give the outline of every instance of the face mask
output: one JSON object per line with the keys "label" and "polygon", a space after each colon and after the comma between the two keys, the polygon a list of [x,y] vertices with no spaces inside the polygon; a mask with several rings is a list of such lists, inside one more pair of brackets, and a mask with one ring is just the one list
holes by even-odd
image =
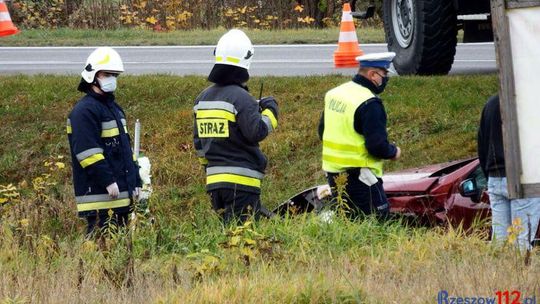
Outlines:
{"label": "face mask", "polygon": [[389,77],[387,76],[383,76],[385,77],[381,77],[382,81],[382,83],[376,87],[376,92],[374,93],[378,94],[382,93],[384,91],[387,84],[389,80]]}
{"label": "face mask", "polygon": [[101,90],[108,93],[113,92],[116,90],[117,86],[117,78],[113,76],[108,76],[110,77],[100,78],[97,79],[100,86]]}

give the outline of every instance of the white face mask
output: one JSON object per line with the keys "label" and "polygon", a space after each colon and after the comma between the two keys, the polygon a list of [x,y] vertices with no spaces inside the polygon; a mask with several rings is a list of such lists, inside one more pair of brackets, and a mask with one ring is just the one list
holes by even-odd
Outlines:
{"label": "white face mask", "polygon": [[116,90],[117,86],[117,78],[113,76],[108,76],[110,77],[100,78],[97,79],[100,86],[101,90],[108,93],[113,92]]}

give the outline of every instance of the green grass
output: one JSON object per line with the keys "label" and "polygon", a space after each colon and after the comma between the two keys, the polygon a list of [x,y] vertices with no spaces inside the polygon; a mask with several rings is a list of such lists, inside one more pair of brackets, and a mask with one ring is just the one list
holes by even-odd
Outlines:
{"label": "green grass", "polygon": [[[169,32],[156,32],[149,30],[126,29],[110,30],[87,30],[62,28],[42,30],[36,29],[23,29],[20,34],[0,38],[0,46],[102,46],[106,45],[119,46],[177,45],[214,45],[226,31],[226,29],[177,31]],[[274,30],[245,30],[254,44],[307,44],[336,43],[339,36],[339,28],[328,28],[322,29]],[[377,43],[384,42],[384,31],[380,28],[367,27],[369,28],[357,28],[357,32],[360,43]]]}
{"label": "green grass", "polygon": [[[399,223],[380,224],[371,220],[352,222],[339,217],[328,225],[312,215],[265,221],[244,228],[222,227],[204,190],[204,177],[191,144],[193,99],[207,84],[203,77],[149,76],[128,76],[120,78],[117,98],[126,111],[131,125],[137,117],[143,123],[142,146],[152,162],[154,193],[151,203],[156,222],[152,225],[145,216],[135,221],[131,234],[115,234],[103,243],[85,241],[81,235],[85,224],[76,218],[69,168],[52,171],[43,166],[45,160],[69,153],[65,131],[65,118],[81,94],[75,91],[79,78],[54,76],[0,76],[0,116],[2,120],[0,155],[0,185],[14,183],[23,197],[18,202],[0,207],[0,300],[9,303],[68,303],[79,302],[102,303],[276,303],[432,303],[442,288],[454,295],[470,296],[481,295],[494,296],[494,290],[519,289],[524,296],[539,291],[538,273],[540,258],[537,251],[533,252],[530,266],[525,266],[521,257],[511,250],[491,247],[482,233],[466,236],[459,230],[411,228]],[[403,158],[386,164],[388,171],[475,156],[476,131],[481,109],[486,99],[498,90],[495,75],[441,77],[395,77],[382,95],[388,113],[390,139],[402,146]],[[271,208],[303,189],[324,182],[320,159],[321,145],[316,133],[324,92],[350,78],[337,76],[315,77],[276,77],[254,78],[249,83],[254,89],[264,80],[266,92],[275,96],[280,106],[280,124],[277,131],[260,145],[270,161],[263,187],[263,201]],[[40,181],[35,178],[45,172],[52,174]],[[56,182],[40,189],[42,182]]]}
{"label": "green grass", "polygon": [[[383,95],[388,114],[390,139],[403,148],[402,161],[387,163],[387,169],[391,170],[469,157],[475,154],[475,139],[480,110],[486,98],[498,90],[495,76],[454,76],[450,77],[394,77]],[[12,77],[0,77],[4,89],[0,93],[0,113],[3,123],[1,142],[10,144],[0,146],[0,182],[8,182],[30,176],[40,170],[38,165],[45,156],[61,154],[68,155],[64,121],[73,105],[82,95],[75,90],[79,79],[75,77],[45,76],[16,76]],[[193,187],[194,179],[201,177],[191,145],[192,100],[207,84],[203,77],[150,76],[144,77],[127,76],[120,79],[120,89],[117,96],[132,122],[137,118],[141,119],[144,129],[142,144],[152,158],[156,170],[154,177],[160,186],[172,185]],[[316,76],[312,77],[279,77],[253,78],[250,82],[251,88],[257,88],[263,79],[266,94],[273,94],[277,99],[282,113],[279,131],[261,144],[264,150],[269,156],[269,175],[265,183],[266,187],[276,189],[292,189],[286,195],[324,180],[320,167],[320,144],[316,131],[323,105],[324,92],[350,78],[333,76],[326,77]],[[274,191],[264,198],[273,204],[284,199],[284,194]]]}

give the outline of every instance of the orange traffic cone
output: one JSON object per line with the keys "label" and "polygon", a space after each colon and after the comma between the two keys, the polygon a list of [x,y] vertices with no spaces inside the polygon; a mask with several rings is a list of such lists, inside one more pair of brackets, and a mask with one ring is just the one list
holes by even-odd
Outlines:
{"label": "orange traffic cone", "polygon": [[4,1],[5,0],[0,0],[0,37],[5,36],[12,35],[18,33],[19,31],[14,25],[11,20],[11,19],[7,6]]}
{"label": "orange traffic cone", "polygon": [[334,53],[334,62],[336,68],[357,67],[358,63],[355,58],[364,54],[362,50],[360,49],[353,20],[351,13],[351,8],[349,3],[344,3],[343,10],[338,45],[338,49]]}

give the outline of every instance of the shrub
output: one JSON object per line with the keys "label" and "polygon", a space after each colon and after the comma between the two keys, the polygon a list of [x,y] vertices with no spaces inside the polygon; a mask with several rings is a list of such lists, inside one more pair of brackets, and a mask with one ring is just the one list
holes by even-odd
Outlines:
{"label": "shrub", "polygon": [[[152,29],[158,31],[182,30],[199,28],[210,29],[220,27],[232,28],[237,27],[264,29],[284,29],[308,27],[325,27],[338,25],[341,17],[342,0],[283,0],[261,1],[235,0],[220,1],[188,0],[13,0],[10,4],[10,9],[13,21],[18,25],[24,28],[56,28],[60,27],[101,29],[132,28]],[[366,24],[372,24],[374,21],[361,21]]]}

